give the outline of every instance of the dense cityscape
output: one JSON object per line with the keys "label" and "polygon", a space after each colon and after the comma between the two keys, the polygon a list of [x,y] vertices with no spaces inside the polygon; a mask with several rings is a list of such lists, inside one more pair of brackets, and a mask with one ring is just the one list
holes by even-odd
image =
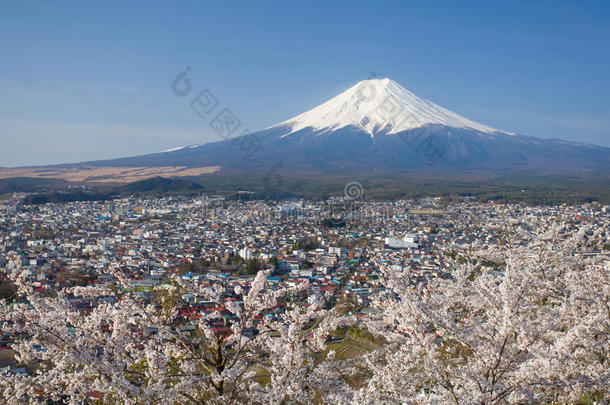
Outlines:
{"label": "dense cityscape", "polygon": [[502,230],[513,217],[531,218],[533,224],[550,224],[560,218],[574,224],[591,223],[603,230],[609,223],[610,207],[594,203],[580,206],[532,207],[491,203],[481,204],[464,199],[463,203],[440,207],[434,198],[416,201],[380,202],[353,202],[345,198],[320,202],[297,201],[293,202],[229,201],[219,196],[190,198],[175,197],[126,199],[93,203],[87,202],[23,207],[18,200],[5,200],[0,207],[2,234],[0,262],[4,277],[18,266],[28,271],[35,286],[42,291],[79,284],[107,283],[103,270],[111,265],[119,268],[142,293],[163,282],[174,272],[194,282],[226,282],[229,289],[233,283],[248,283],[259,269],[272,268],[275,274],[269,282],[292,283],[303,281],[338,294],[353,294],[359,302],[366,303],[366,296],[379,285],[375,282],[381,262],[399,271],[406,268],[419,272],[423,280],[432,277],[442,277],[448,270],[442,254],[458,249],[466,252],[474,243],[503,244]]}

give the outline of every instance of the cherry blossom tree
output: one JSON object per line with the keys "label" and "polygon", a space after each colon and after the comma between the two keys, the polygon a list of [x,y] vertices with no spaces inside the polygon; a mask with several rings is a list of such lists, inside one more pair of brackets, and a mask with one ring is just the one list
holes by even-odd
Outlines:
{"label": "cherry blossom tree", "polygon": [[[313,397],[343,383],[336,376],[330,357],[323,361],[317,360],[329,332],[338,326],[340,319],[331,311],[324,310],[322,297],[310,295],[307,305],[299,305],[288,299],[307,293],[307,285],[273,290],[265,288],[269,271],[260,271],[247,291],[235,286],[235,294],[244,298],[242,303],[224,299],[221,295],[222,287],[205,287],[174,278],[174,283],[156,287],[156,300],[147,302],[128,288],[128,284],[119,271],[112,271],[126,290],[122,293],[106,287],[78,287],[62,290],[52,297],[34,292],[22,272],[14,279],[23,300],[2,308],[3,330],[21,338],[14,347],[17,360],[23,364],[34,364],[35,371],[29,375],[13,375],[5,372],[0,378],[0,397],[7,403],[33,402],[47,398],[68,400],[72,403],[80,403],[94,393],[100,393],[103,403],[310,403]],[[231,320],[226,327],[214,329],[212,321],[217,320],[217,313],[203,316],[193,331],[182,331],[176,321],[181,300],[186,293],[225,305]],[[84,311],[76,308],[73,303],[77,297],[96,304]],[[276,313],[280,301],[286,309]]]}
{"label": "cherry blossom tree", "polygon": [[[594,232],[586,227],[575,230],[561,223],[543,232],[526,231],[518,226],[502,246],[472,246],[472,252],[464,252],[451,261],[450,277],[431,278],[424,284],[416,284],[411,271],[398,273],[381,265],[388,291],[375,297],[374,304],[382,314],[368,323],[371,331],[383,334],[389,343],[380,349],[365,355],[362,361],[373,374],[364,387],[348,396],[347,402],[372,403],[420,403],[491,404],[564,401],[577,401],[584,393],[610,392],[610,275],[598,258],[585,256],[586,248],[602,239],[603,231]],[[361,369],[361,364],[352,367],[357,371]]]}

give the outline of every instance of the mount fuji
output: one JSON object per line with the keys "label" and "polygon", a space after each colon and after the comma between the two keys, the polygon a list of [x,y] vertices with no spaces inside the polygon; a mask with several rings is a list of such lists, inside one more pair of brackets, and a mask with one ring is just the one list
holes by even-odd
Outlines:
{"label": "mount fuji", "polygon": [[[188,170],[207,167],[222,173],[264,174],[279,165],[284,172],[325,174],[348,173],[410,174],[432,172],[448,175],[459,173],[513,173],[529,175],[575,175],[595,173],[607,177],[610,173],[610,148],[563,140],[538,138],[493,128],[471,120],[415,95],[389,78],[363,80],[335,97],[308,111],[258,132],[226,138],[217,142],[171,149],[160,153],[102,161],[88,162],[70,166],[133,168],[180,167]],[[218,130],[229,130],[221,125]]]}

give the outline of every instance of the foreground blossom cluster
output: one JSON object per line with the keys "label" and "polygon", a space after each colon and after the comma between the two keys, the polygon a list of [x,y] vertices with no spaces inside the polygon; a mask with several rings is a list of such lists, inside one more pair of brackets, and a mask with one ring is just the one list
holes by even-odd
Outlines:
{"label": "foreground blossom cluster", "polygon": [[[424,282],[408,271],[396,272],[379,263],[384,287],[372,300],[372,316],[355,318],[327,305],[323,296],[304,285],[271,291],[265,289],[269,271],[260,271],[248,290],[236,290],[242,301],[224,301],[232,316],[226,332],[220,333],[203,317],[195,330],[182,330],[175,322],[181,300],[186,294],[221,303],[221,289],[176,280],[156,288],[154,301],[147,303],[129,289],[119,270],[108,269],[124,287],[74,287],[46,297],[35,292],[18,272],[13,279],[19,290],[19,299],[2,305],[0,316],[3,331],[19,337],[14,348],[18,362],[35,366],[31,375],[9,373],[6,369],[0,375],[0,400],[10,404],[43,402],[50,398],[76,404],[94,400],[105,403],[277,404],[292,403],[430,403],[481,404],[575,402],[586,396],[601,398],[610,395],[610,275],[601,256],[586,254],[608,239],[603,232],[561,224],[539,231],[514,221],[502,245],[472,247],[466,252],[446,251],[452,270],[448,277],[431,278]],[[337,359],[327,346],[328,337],[337,330],[348,326],[371,332],[380,342],[379,348],[351,358]],[[69,303],[73,297],[84,297],[98,303],[89,311],[78,311]],[[280,304],[284,309],[279,316],[274,311]]]}

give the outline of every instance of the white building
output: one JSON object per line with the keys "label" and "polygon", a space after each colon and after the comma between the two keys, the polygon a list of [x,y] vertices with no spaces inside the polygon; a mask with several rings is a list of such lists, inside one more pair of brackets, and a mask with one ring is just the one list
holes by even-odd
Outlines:
{"label": "white building", "polygon": [[253,251],[247,247],[245,247],[241,249],[239,253],[241,257],[245,260],[249,260],[254,257]]}
{"label": "white building", "polygon": [[347,249],[344,247],[329,247],[328,249],[328,253],[332,255],[333,254],[335,254],[339,256],[343,256],[347,255]]}
{"label": "white building", "polygon": [[401,239],[386,237],[385,240],[385,245],[393,249],[416,249],[419,247],[418,242],[418,237],[415,235],[406,235]]}

